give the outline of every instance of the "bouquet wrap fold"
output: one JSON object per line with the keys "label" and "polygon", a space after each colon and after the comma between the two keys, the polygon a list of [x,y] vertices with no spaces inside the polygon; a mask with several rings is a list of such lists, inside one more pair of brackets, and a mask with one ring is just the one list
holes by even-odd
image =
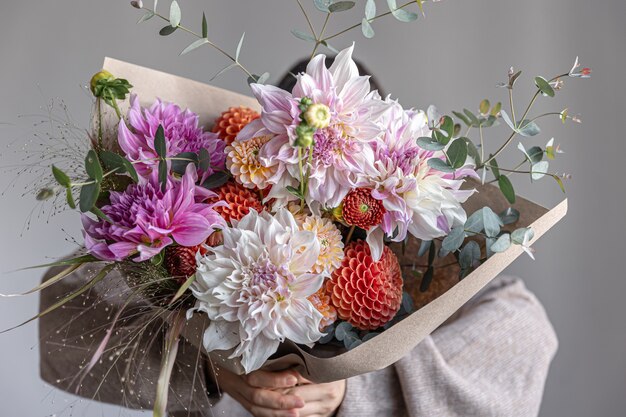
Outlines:
{"label": "bouquet wrap fold", "polygon": [[[318,344],[313,350],[287,341],[282,344],[279,350],[263,367],[267,370],[278,370],[294,368],[307,378],[318,383],[334,381],[382,369],[391,365],[403,357],[432,332],[443,323],[509,265],[523,252],[522,246],[514,245],[505,252],[495,254],[461,281],[433,289],[428,303],[420,307],[406,318],[375,337],[348,351],[338,347]],[[133,90],[142,100],[142,105],[147,105],[157,98],[173,102],[198,114],[202,125],[209,128],[222,111],[232,106],[244,106],[259,109],[258,103],[254,98],[172,75],[109,58],[104,62],[104,68],[120,78],[125,78],[134,86]],[[534,240],[538,239],[564,217],[567,211],[567,199],[550,210],[532,202],[518,197],[515,207],[522,213],[516,227],[530,226],[534,232]],[[471,213],[488,203],[496,212],[509,207],[497,187],[489,185],[470,184],[479,190],[464,205],[466,211]],[[208,325],[208,318],[203,314],[195,314],[185,325],[183,336],[195,346],[201,347],[204,330]],[[398,245],[392,247],[398,255],[401,265],[425,263],[417,255],[420,242],[411,238],[403,252]],[[230,351],[216,351],[208,353],[215,365],[243,375],[244,369],[238,359],[229,359]],[[109,130],[114,126],[104,126]]]}

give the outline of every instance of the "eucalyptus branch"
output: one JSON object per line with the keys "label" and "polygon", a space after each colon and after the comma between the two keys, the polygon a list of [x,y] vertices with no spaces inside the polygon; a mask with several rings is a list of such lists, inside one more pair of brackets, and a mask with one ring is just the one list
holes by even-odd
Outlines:
{"label": "eucalyptus branch", "polygon": [[[320,43],[325,42],[329,40],[339,36],[345,33],[361,26],[361,22],[353,25],[330,36],[324,38],[320,37],[321,38]],[[370,23],[375,20],[394,13],[390,10],[389,11],[379,14],[368,20]],[[400,6],[395,9],[396,10],[402,9],[416,3],[416,1],[412,0]]]}
{"label": "eucalyptus branch", "polygon": [[[209,45],[233,62],[233,64],[239,68],[249,77],[254,78],[253,74],[248,70],[233,56],[227,52],[222,48],[208,39],[193,31],[179,24],[175,27],[200,39],[205,39],[207,44]],[[149,8],[141,8],[154,15],[171,24],[170,19],[164,16]]]}
{"label": "eucalyptus branch", "polygon": [[325,32],[331,13],[327,13],[324,23],[320,32],[320,34],[318,38],[316,35],[316,40],[315,45],[311,54],[310,59],[314,57],[317,50],[319,46],[323,41],[320,40],[323,36]]}
{"label": "eucalyptus branch", "polygon": [[318,37],[313,26],[311,21],[307,13],[300,0],[296,0],[305,18],[310,29],[311,33],[317,41]]}

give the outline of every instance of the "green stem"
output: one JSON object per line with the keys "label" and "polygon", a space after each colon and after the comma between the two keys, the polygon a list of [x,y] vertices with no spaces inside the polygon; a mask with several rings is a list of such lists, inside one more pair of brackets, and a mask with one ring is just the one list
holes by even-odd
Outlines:
{"label": "green stem", "polygon": [[103,136],[102,119],[101,102],[101,98],[97,98],[96,104],[97,108],[98,118],[98,145],[99,149],[103,149]]}
{"label": "green stem", "polygon": [[327,13],[323,26],[320,33],[319,37],[320,38],[316,37],[316,42],[313,50],[311,54],[310,59],[312,59],[315,55],[319,46],[322,42],[322,40],[321,40],[324,35],[327,26],[331,13]]}
{"label": "green stem", "polygon": [[513,97],[513,89],[511,88],[509,88],[509,95],[510,109],[512,114],[513,122],[514,125],[517,129],[517,125],[514,106]]}
{"label": "green stem", "polygon": [[312,34],[315,39],[318,39],[317,35],[315,31],[311,21],[309,17],[300,0],[296,0],[306,20]]}
{"label": "green stem", "polygon": [[111,102],[111,105],[115,111],[118,118],[121,121],[123,117],[119,107],[115,99],[114,98]]}

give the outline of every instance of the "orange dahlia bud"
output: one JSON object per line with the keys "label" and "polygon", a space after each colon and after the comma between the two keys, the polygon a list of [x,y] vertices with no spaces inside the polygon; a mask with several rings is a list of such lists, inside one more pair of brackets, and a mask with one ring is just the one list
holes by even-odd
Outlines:
{"label": "orange dahlia bud", "polygon": [[214,190],[218,195],[217,199],[226,202],[229,206],[219,206],[214,208],[226,221],[239,220],[249,213],[250,209],[254,209],[260,213],[264,208],[258,196],[254,191],[244,187],[236,182],[231,181]]}
{"label": "orange dahlia bud", "polygon": [[169,274],[181,284],[183,284],[188,278],[196,273],[197,266],[196,255],[199,249],[199,247],[168,246],[165,251],[164,265]]}
{"label": "orange dahlia bud", "polygon": [[231,107],[226,111],[222,113],[220,117],[216,121],[213,130],[214,133],[218,134],[219,138],[226,142],[228,145],[232,143],[239,132],[250,122],[260,117],[259,113],[247,107],[239,106],[241,107]]}
{"label": "orange dahlia bud", "polygon": [[375,199],[371,194],[372,189],[362,188],[358,188],[350,191],[344,199],[342,212],[343,220],[349,225],[354,225],[366,230],[381,223],[382,218],[386,211],[383,205],[382,201]]}
{"label": "orange dahlia bud", "polygon": [[326,290],[331,296],[332,305],[337,309],[337,313],[339,318],[348,322],[355,327],[362,330],[375,330],[393,319],[401,305],[403,284],[400,265],[395,255],[388,247],[384,247],[381,259],[377,263],[372,260],[369,245],[360,239],[351,243],[345,250],[345,256],[340,267],[334,271],[331,277],[326,283]]}
{"label": "orange dahlia bud", "polygon": [[336,321],[337,317],[337,312],[331,303],[331,299],[330,295],[326,292],[326,287],[322,286],[316,293],[308,297],[308,299],[314,306],[323,316],[323,318],[320,323],[320,331],[321,331]]}

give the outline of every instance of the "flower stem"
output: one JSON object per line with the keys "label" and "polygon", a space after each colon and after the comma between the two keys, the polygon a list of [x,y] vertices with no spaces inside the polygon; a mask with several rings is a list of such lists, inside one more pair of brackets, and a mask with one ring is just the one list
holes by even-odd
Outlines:
{"label": "flower stem", "polygon": [[345,245],[347,245],[349,244],[351,240],[356,227],[356,226],[353,225],[349,230],[348,235],[347,234]]}

